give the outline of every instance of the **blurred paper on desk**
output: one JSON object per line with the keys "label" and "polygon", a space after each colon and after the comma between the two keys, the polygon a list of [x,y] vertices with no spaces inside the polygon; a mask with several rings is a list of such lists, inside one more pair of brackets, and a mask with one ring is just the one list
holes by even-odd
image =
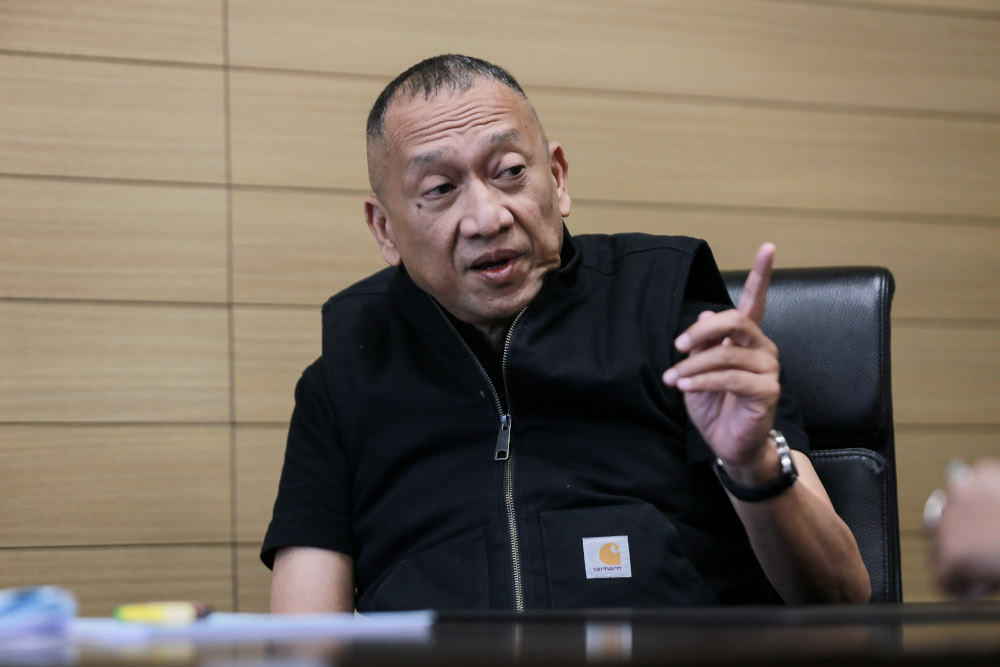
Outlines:
{"label": "blurred paper on desk", "polygon": [[70,622],[76,616],[77,604],[72,594],[55,586],[7,589],[0,592],[0,643],[32,635],[57,635],[65,632]]}
{"label": "blurred paper on desk", "polygon": [[70,625],[70,638],[78,643],[100,645],[137,644],[162,641],[185,640],[203,643],[243,641],[250,642],[262,642],[309,638],[338,638],[391,640],[396,639],[414,640],[429,637],[435,614],[430,611],[376,613],[362,616],[351,613],[283,615],[240,613],[214,613],[189,625],[177,626],[161,626],[124,622],[109,618],[78,618]]}

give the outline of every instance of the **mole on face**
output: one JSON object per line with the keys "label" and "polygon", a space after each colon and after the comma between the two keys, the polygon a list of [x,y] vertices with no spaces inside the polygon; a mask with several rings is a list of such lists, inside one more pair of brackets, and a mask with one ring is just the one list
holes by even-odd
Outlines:
{"label": "mole on face", "polygon": [[417,209],[421,209],[422,208],[422,204],[420,203],[416,203],[416,207]]}

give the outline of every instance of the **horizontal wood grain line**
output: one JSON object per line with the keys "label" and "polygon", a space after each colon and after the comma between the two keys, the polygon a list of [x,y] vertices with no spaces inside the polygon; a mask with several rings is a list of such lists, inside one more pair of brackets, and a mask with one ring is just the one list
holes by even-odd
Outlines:
{"label": "horizontal wood grain line", "polygon": [[[1000,113],[926,108],[915,108],[827,102],[816,102],[771,98],[609,88],[601,88],[547,84],[525,84],[530,90],[556,93],[630,99],[649,99],[716,106],[730,106],[750,108],[825,113],[835,112],[850,115],[880,116],[966,122],[1000,123]],[[247,73],[288,75],[385,83],[389,82],[389,76],[350,72],[339,72],[283,67],[247,65],[224,65],[166,60],[162,61],[108,56],[98,56],[0,49],[0,56],[8,56],[106,64]]]}
{"label": "horizontal wood grain line", "polygon": [[[927,224],[959,224],[989,226],[1000,225],[1000,216],[947,213],[930,213],[843,209],[829,209],[786,206],[734,205],[688,201],[661,202],[657,201],[603,199],[573,197],[574,203],[612,208],[620,208],[712,212],[740,214],[787,216],[803,216],[833,219],[862,219],[876,222],[883,221],[912,222]],[[355,195],[363,198],[371,192],[367,189],[344,187],[326,187],[255,183],[223,182],[202,182],[171,180],[138,179],[92,176],[72,176],[52,174],[0,172],[0,179],[9,179],[106,184],[213,189],[231,189],[237,192],[279,192],[311,194]]]}
{"label": "horizontal wood grain line", "polygon": [[894,425],[896,433],[905,430],[917,430],[922,431],[948,433],[956,431],[961,431],[969,433],[976,433],[989,434],[1000,428],[1000,422],[996,423],[977,423],[973,424],[967,423],[939,423],[931,424],[896,421]]}
{"label": "horizontal wood grain line", "polygon": [[915,14],[1000,21],[1000,10],[975,9],[970,7],[961,7],[937,5],[933,6],[916,2],[911,3],[897,2],[886,4],[871,0],[769,0],[770,2],[801,5],[823,5],[835,7],[843,7],[890,13]]}
{"label": "horizontal wood grain line", "polygon": [[202,542],[198,541],[186,542],[140,543],[110,543],[76,544],[34,545],[24,546],[0,546],[0,552],[27,551],[37,551],[42,550],[51,551],[68,550],[145,549],[149,548],[162,549],[198,547],[219,547],[231,546],[235,544],[232,540],[216,541]]}
{"label": "horizontal wood grain line", "polygon": [[593,88],[547,84],[526,86],[532,90],[579,95],[631,99],[650,99],[662,101],[701,104],[708,106],[732,106],[759,109],[830,113],[836,112],[854,115],[864,115],[993,123],[1000,122],[1000,113],[987,112],[956,111],[943,109],[913,108],[826,102],[813,102],[792,100],[660,91],[647,91],[607,88]]}
{"label": "horizontal wood grain line", "polygon": [[[0,297],[0,302],[64,305],[116,305],[150,307],[183,307],[228,309],[229,308],[263,308],[296,312],[317,312],[323,305],[318,303],[277,302],[259,301],[204,302],[103,299],[38,298],[33,297]],[[940,318],[905,316],[893,316],[892,321],[893,326],[901,326],[990,330],[1000,328],[1000,319]],[[173,423],[200,423],[198,422],[169,422]],[[790,268],[814,268],[812,267],[786,267]],[[227,423],[225,422],[203,422],[207,423]],[[113,422],[117,423],[132,423],[130,422]]]}
{"label": "horizontal wood grain line", "polygon": [[232,305],[229,301],[152,300],[136,299],[70,298],[0,296],[0,302],[17,303],[31,303],[68,305],[115,305],[153,307],[187,307],[203,309],[216,309],[223,310]]}
{"label": "horizontal wood grain line", "polygon": [[900,317],[893,316],[892,321],[893,326],[903,326],[913,328],[950,328],[961,329],[994,330],[1000,327],[1000,320],[992,319],[941,318],[904,316]]}
{"label": "horizontal wood grain line", "polygon": [[288,425],[288,420],[280,421],[234,421],[230,420],[210,421],[172,421],[168,422],[158,421],[60,421],[8,421],[0,422],[0,430],[6,427],[28,427],[49,428],[53,427],[94,428],[120,427],[125,428],[149,428],[153,429],[167,427],[236,427],[263,428],[284,427]]}
{"label": "horizontal wood grain line", "polygon": [[226,67],[222,64],[191,61],[184,61],[136,58],[132,57],[96,55],[79,53],[7,49],[0,49],[0,56],[12,56],[67,61],[144,66],[145,67],[163,67],[183,69],[225,71]]}
{"label": "horizontal wood grain line", "polygon": [[[48,428],[54,426],[79,427],[147,427],[151,428],[170,427],[231,426],[243,428],[270,428],[287,426],[288,420],[238,420],[234,421],[193,421],[189,422],[181,421],[160,422],[150,421],[89,421],[85,422],[71,421],[7,421],[0,423],[0,429],[7,426]],[[958,430],[971,433],[982,432],[988,433],[1000,428],[1000,423],[978,422],[974,423],[952,422],[925,423],[896,421],[894,425],[896,431],[906,428],[946,433]]]}
{"label": "horizontal wood grain line", "polygon": [[[786,206],[749,205],[733,205],[687,201],[659,202],[655,201],[598,199],[573,196],[573,204],[583,204],[596,207],[685,211],[734,214],[767,215],[789,217],[805,216],[835,220],[862,220],[874,222],[911,222],[925,224],[941,224],[946,225],[959,224],[993,226],[1000,224],[1000,216],[986,215],[939,213],[901,212],[853,209],[832,209]],[[368,192],[355,189],[346,192]]]}
{"label": "horizontal wood grain line", "polygon": [[214,190],[223,190],[232,184],[224,182],[198,181],[191,181],[164,179],[150,179],[100,176],[80,175],[71,175],[19,172],[0,172],[0,179],[40,181],[80,183],[85,184],[98,184],[173,187],[196,188]]}

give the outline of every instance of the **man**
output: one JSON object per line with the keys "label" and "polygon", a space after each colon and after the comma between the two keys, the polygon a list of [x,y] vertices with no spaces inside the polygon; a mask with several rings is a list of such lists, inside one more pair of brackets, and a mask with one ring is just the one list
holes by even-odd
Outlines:
{"label": "man", "polygon": [[1000,460],[985,458],[970,466],[956,459],[948,467],[948,483],[946,491],[936,490],[927,501],[924,512],[925,523],[931,535],[931,560],[936,580],[945,591],[957,597],[968,599],[988,598],[1000,592],[1000,477]]}
{"label": "man", "polygon": [[365,217],[390,267],[341,293],[324,306],[323,356],[300,379],[280,488],[261,558],[273,568],[272,611],[285,612],[419,608],[514,608],[686,605],[768,601],[775,591],[786,602],[868,600],[870,583],[852,535],[836,514],[806,455],[779,447],[786,439],[799,449],[808,446],[787,399],[779,403],[777,350],[759,329],[774,247],[762,245],[739,308],[733,310],[707,247],[699,240],[638,235],[570,237],[561,220],[570,213],[566,157],[559,143],[549,142],[531,105],[510,73],[483,61],[458,55],[427,59],[396,78],[376,101],[367,124],[371,194],[365,201]]}

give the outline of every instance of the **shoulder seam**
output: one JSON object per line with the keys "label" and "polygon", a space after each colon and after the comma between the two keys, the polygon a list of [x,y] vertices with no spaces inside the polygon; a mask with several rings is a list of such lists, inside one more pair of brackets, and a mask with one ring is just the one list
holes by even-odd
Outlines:
{"label": "shoulder seam", "polygon": [[[661,252],[666,251],[688,256],[693,255],[696,247],[680,248],[668,244],[656,245],[658,246],[630,250],[621,254],[617,263],[619,266],[624,260],[630,256],[652,252]],[[614,275],[615,271],[606,271],[596,266],[581,258],[581,268],[585,268],[604,275]],[[695,242],[692,246],[697,246]]]}

